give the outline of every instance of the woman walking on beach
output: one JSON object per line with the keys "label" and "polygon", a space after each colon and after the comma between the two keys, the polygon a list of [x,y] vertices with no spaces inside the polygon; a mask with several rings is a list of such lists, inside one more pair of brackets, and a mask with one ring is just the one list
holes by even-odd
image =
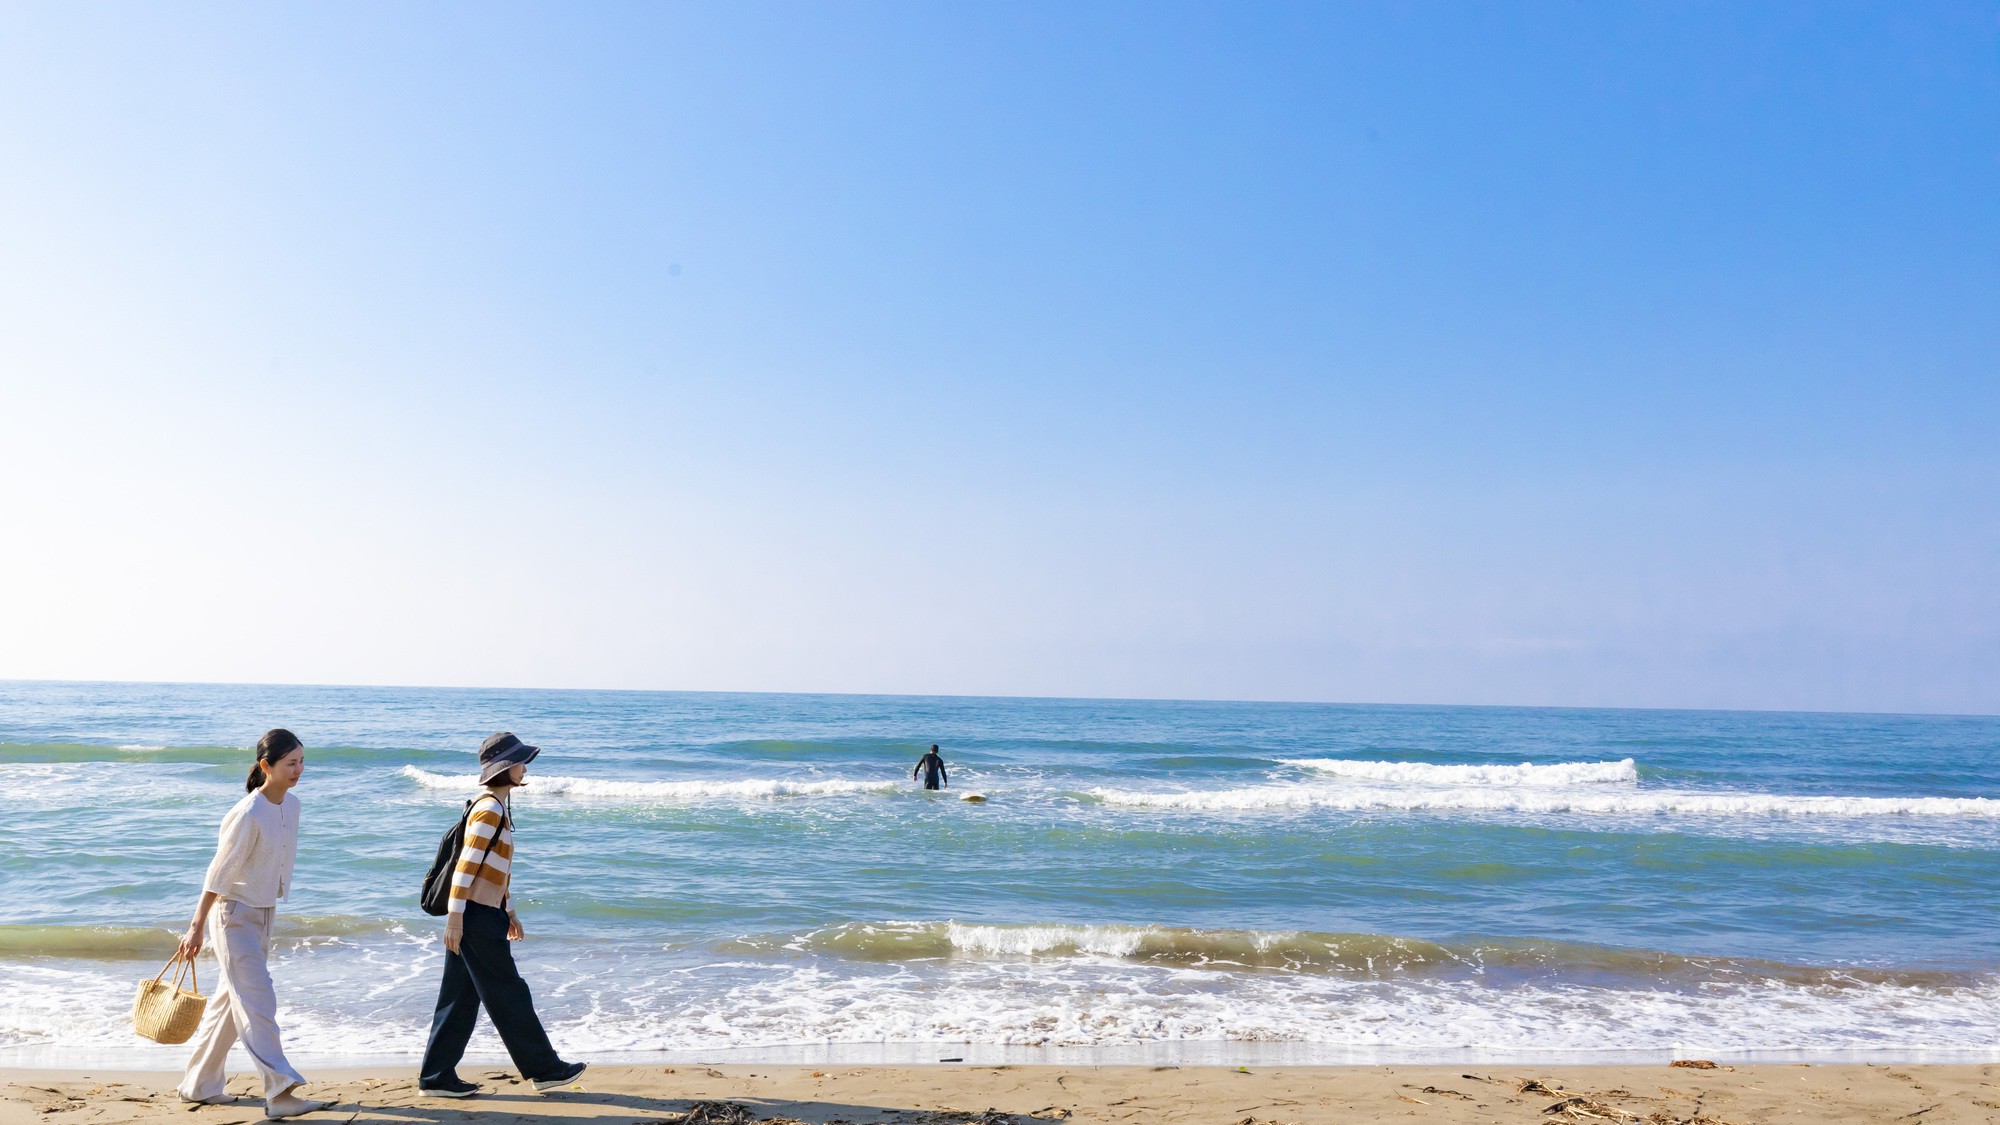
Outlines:
{"label": "woman walking on beach", "polygon": [[527,766],[540,752],[508,731],[489,736],[480,749],[482,793],[469,805],[461,846],[453,864],[444,942],[447,953],[433,1024],[420,1069],[419,1090],[428,1096],[467,1097],[481,1090],[455,1073],[483,1004],[520,1074],[540,1091],[572,1083],[585,1069],[585,1064],[565,1062],[557,1055],[535,1010],[529,987],[520,976],[508,943],[524,938],[524,930],[513,910],[509,890],[514,851],[510,802],[511,790],[526,783]]}
{"label": "woman walking on beach", "polygon": [[293,1092],[306,1081],[285,1058],[276,1017],[276,999],[267,963],[275,904],[289,893],[296,853],[300,802],[290,791],[303,775],[303,744],[291,731],[280,728],[268,731],[259,742],[243,796],[222,820],[216,854],[206,873],[203,892],[178,953],[190,963],[206,944],[205,928],[213,924],[221,977],[194,1040],[194,1051],[178,1089],[181,1098],[192,1103],[223,1104],[236,1100],[224,1092],[229,1048],[240,1039],[263,1081],[266,1118],[288,1118],[323,1108],[327,1103],[303,1099]]}

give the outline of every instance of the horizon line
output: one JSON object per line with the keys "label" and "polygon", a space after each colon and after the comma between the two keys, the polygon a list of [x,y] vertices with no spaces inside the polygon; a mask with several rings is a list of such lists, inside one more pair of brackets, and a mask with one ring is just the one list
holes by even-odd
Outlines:
{"label": "horizon line", "polygon": [[1309,699],[1250,699],[1219,697],[1114,696],[953,693],[931,694],[923,693],[739,689],[630,688],[428,684],[310,683],[283,681],[241,681],[80,679],[0,676],[0,684],[63,684],[103,686],[333,688],[373,690],[597,693],[655,695],[724,695],[1124,703],[1201,703],[1241,705],[1561,711],[1621,711],[1725,714],[1873,716],[1889,718],[2000,719],[2000,712],[1938,712],[1781,708],[1754,708],[1502,703],[1459,703]]}

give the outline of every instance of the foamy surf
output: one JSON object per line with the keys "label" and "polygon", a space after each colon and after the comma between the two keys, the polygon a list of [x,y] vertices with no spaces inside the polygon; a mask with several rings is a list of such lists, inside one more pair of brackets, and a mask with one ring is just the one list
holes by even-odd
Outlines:
{"label": "foamy surf", "polygon": [[1584,792],[1538,792],[1504,788],[1398,789],[1299,785],[1251,787],[1203,791],[1153,792],[1099,787],[1089,790],[1089,795],[1110,806],[1211,811],[1248,811],[1322,809],[1340,811],[1466,811],[1504,813],[1650,816],[1671,815],[1723,817],[1962,817],[2000,819],[2000,800],[1986,798],[1802,796],[1665,791],[1604,794]]}
{"label": "foamy surf", "polygon": [[[753,799],[832,796],[895,791],[898,787],[895,782],[874,783],[836,780],[804,781],[769,779],[652,782],[558,776],[536,775],[529,784],[529,791],[536,794],[555,794],[578,797],[670,802],[721,799]],[[473,791],[479,788],[477,775],[445,775],[406,765],[399,772],[427,788]]]}
{"label": "foamy surf", "polygon": [[702,988],[697,974],[678,977],[651,1002],[601,1006],[579,1025],[556,1030],[596,1049],[679,1049],[796,1044],[945,1042],[1029,1046],[1097,1047],[1169,1043],[1292,1043],[1326,1048],[1328,1059],[1350,1049],[1398,1048],[1420,1057],[1461,1058],[1474,1043],[1483,1049],[1534,1052],[1602,1050],[1606,1043],[1637,1049],[1839,1048],[1890,1043],[1989,1049],[1996,985],[1919,992],[1892,986],[1832,990],[1761,982],[1685,993],[1650,988],[1490,987],[1472,981],[1426,982],[1240,973],[1228,989],[1174,967],[1121,964],[1056,966],[967,962],[938,966],[872,966],[866,973],[836,976],[814,967],[749,977],[719,995]]}
{"label": "foamy surf", "polygon": [[1605,762],[1574,762],[1539,765],[1526,762],[1513,765],[1439,765],[1415,762],[1375,761],[1323,758],[1280,759],[1281,764],[1341,777],[1390,782],[1435,785],[1535,786],[1556,787],[1589,784],[1637,783],[1638,771],[1634,758]]}
{"label": "foamy surf", "polygon": [[[537,972],[565,979],[540,1005],[553,1037],[575,1051],[597,1053],[838,1044],[949,1043],[1093,1048],[1166,1043],[1292,1043],[1303,1048],[1295,1061],[1354,1061],[1345,1053],[1389,1047],[1419,1059],[1458,1060],[1476,1049],[1539,1055],[1617,1047],[1623,1050],[1991,1050],[1991,1029],[2000,1014],[2000,980],[1974,975],[1938,985],[1858,983],[1837,987],[1752,976],[1679,988],[1641,977],[1588,987],[1557,981],[1497,981],[1484,976],[1438,977],[1253,972],[1191,973],[1179,965],[1116,960],[955,959],[941,964],[670,962],[595,946],[566,946],[558,940],[539,951]],[[329,945],[286,955],[281,970],[294,1001],[287,1011],[286,1044],[296,1057],[382,1056],[414,1059],[422,1044],[436,971],[434,947],[400,944],[369,949]],[[10,964],[8,995],[0,1009],[0,1049],[40,1047],[177,1066],[177,1056],[134,1041],[127,1018],[131,973],[67,964]],[[481,1036],[474,1055],[499,1058],[499,1041]],[[363,975],[388,984],[363,994],[350,986]]]}

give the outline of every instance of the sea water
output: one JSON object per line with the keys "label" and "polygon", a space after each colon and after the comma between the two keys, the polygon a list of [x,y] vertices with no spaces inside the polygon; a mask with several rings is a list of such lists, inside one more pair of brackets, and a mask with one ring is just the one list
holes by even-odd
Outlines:
{"label": "sea water", "polygon": [[[529,937],[514,948],[554,1039],[565,1055],[595,1059],[1032,1060],[1299,1062],[1706,1057],[2000,1059],[2000,718],[1078,700],[0,682],[0,1064],[177,1065],[185,1049],[145,1045],[128,1030],[130,993],[171,951],[262,730],[286,725],[307,742],[298,873],[278,916],[274,965],[287,1044],[301,1061],[406,1062],[420,1053],[441,969],[440,926],[416,907],[421,875],[475,784],[477,745],[502,728],[544,748],[516,800],[515,900]],[[950,766],[947,792],[915,788],[909,770],[934,741]],[[504,1057],[484,1028],[473,1051]]]}

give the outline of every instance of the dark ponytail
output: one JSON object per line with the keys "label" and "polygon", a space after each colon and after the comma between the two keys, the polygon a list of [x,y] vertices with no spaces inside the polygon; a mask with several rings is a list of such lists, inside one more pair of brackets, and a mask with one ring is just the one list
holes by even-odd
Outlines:
{"label": "dark ponytail", "polygon": [[266,733],[259,741],[255,749],[255,756],[246,781],[246,792],[256,791],[266,780],[265,764],[274,764],[293,752],[302,748],[302,741],[288,729],[274,728]]}

